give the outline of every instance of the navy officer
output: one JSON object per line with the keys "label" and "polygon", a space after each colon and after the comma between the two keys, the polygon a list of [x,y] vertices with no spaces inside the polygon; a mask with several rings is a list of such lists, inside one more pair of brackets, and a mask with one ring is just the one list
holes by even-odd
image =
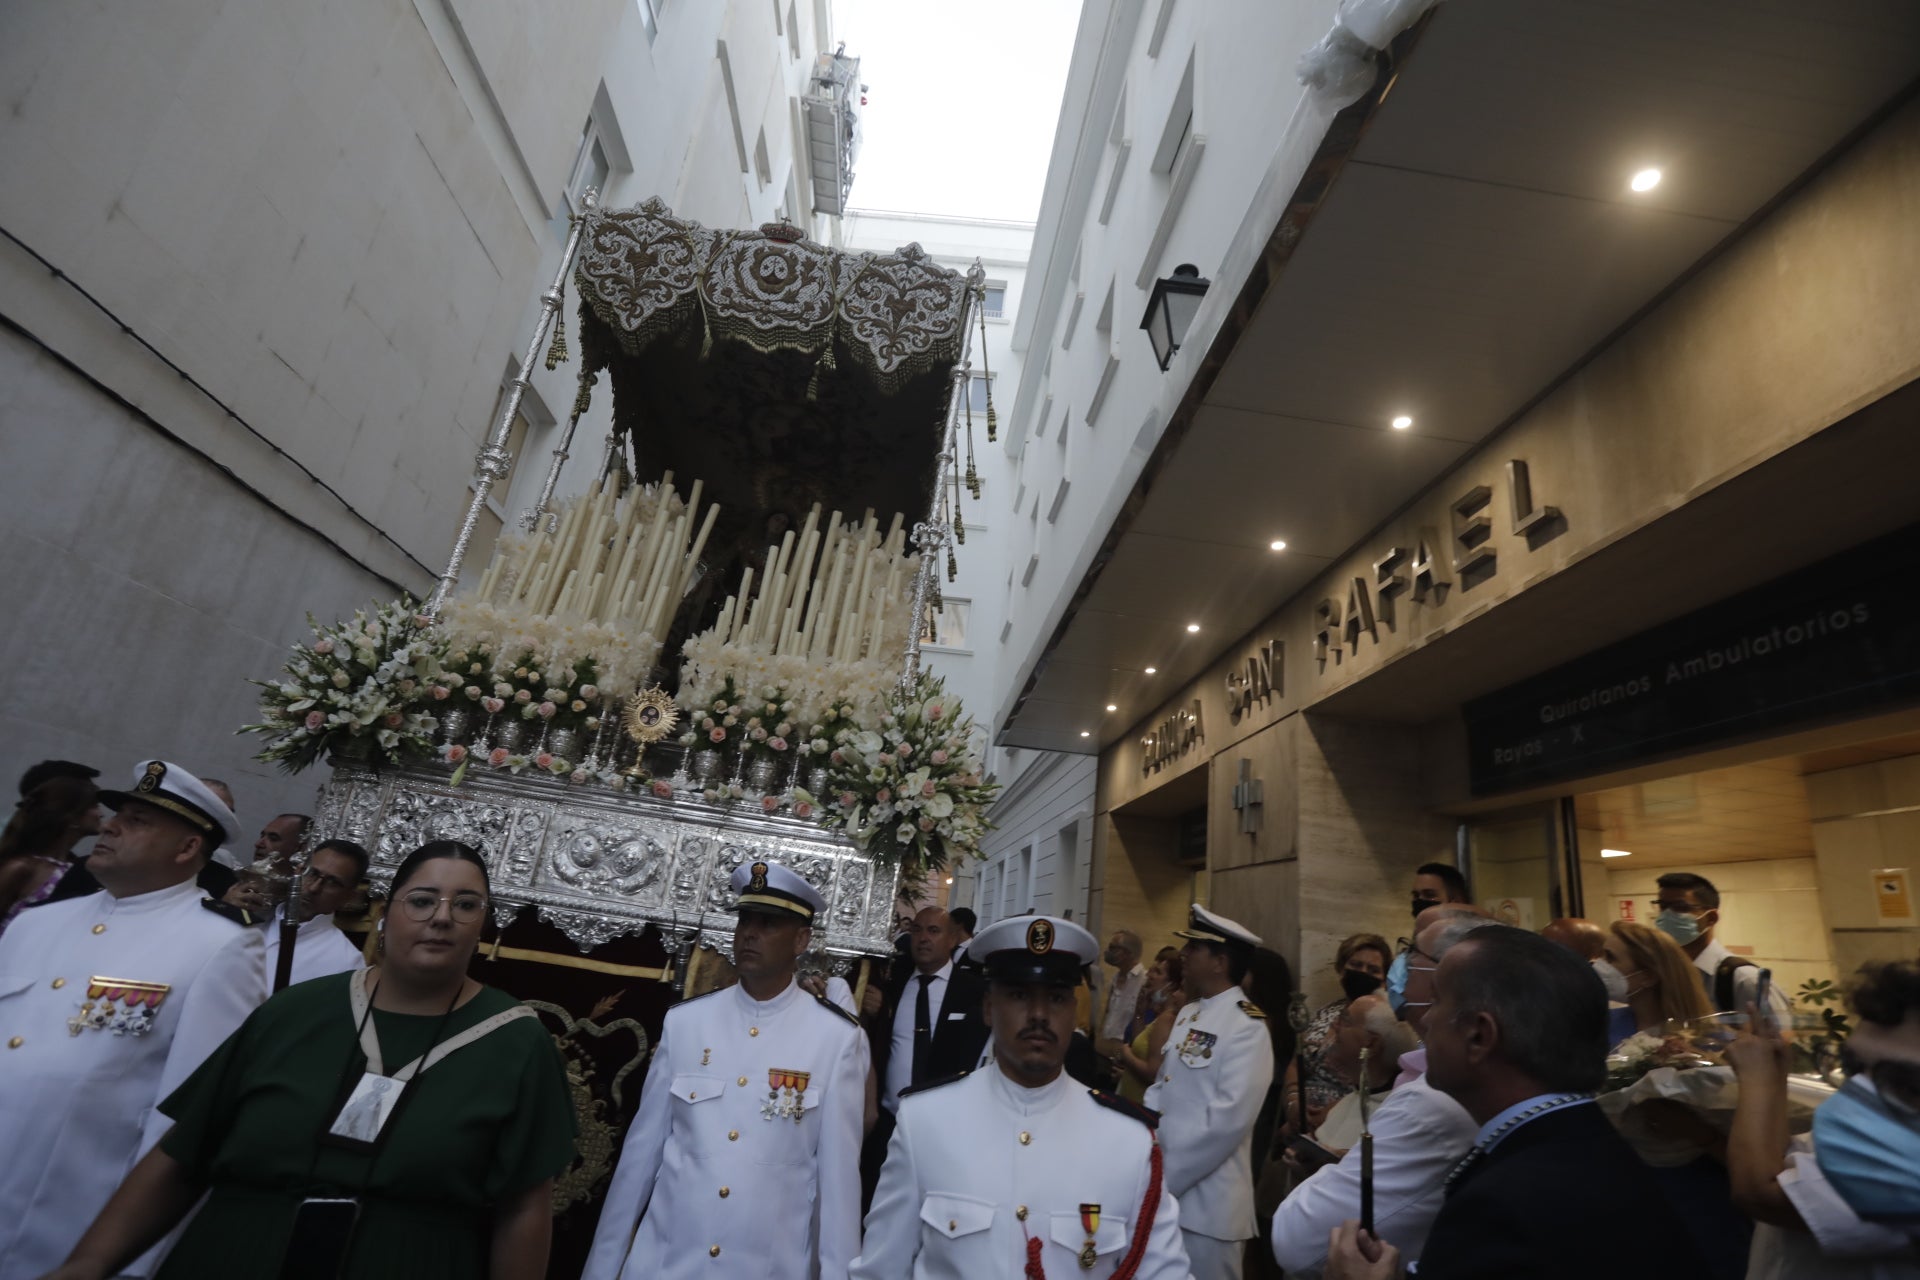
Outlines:
{"label": "navy officer", "polygon": [[[0,1152],[0,1206],[0,1280],[36,1278],[59,1265],[131,1167],[171,1125],[154,1108],[233,1032],[265,995],[263,941],[244,911],[208,900],[195,881],[211,853],[240,836],[234,814],[203,782],[177,765],[153,759],[138,765],[129,791],[100,791],[100,802],[116,812],[102,830],[87,863],[101,890],[22,913],[0,941]],[[128,1271],[145,1275],[147,1259]]]}
{"label": "navy officer", "polygon": [[970,1073],[902,1090],[900,1109],[867,1223],[863,1252],[853,1266],[854,1280],[934,1280],[1013,1275],[1132,1280],[1185,1280],[1189,1273],[1174,1200],[1167,1188],[1151,1112],[1076,1083],[1064,1070],[1076,1018],[1076,988],[1101,949],[1091,933],[1069,920],[1019,915],[985,927],[970,942],[967,954],[985,966],[985,1014],[992,1031],[993,1060]]}
{"label": "navy officer", "polygon": [[732,879],[737,915],[732,957],[740,982],[670,1008],[603,1209],[583,1280],[755,1275],[766,1280],[844,1280],[861,1238],[859,1161],[869,1058],[865,1034],[853,1014],[796,984],[796,967],[811,943],[812,922],[826,901],[800,874],[772,862],[756,861],[737,867]]}

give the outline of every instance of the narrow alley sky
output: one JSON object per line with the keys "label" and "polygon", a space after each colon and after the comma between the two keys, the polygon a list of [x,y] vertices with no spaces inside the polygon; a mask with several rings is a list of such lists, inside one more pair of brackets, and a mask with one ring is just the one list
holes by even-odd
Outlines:
{"label": "narrow alley sky", "polygon": [[870,88],[850,203],[857,208],[1031,221],[1037,216],[1080,8],[1076,0],[833,0],[834,33],[849,55],[862,58],[861,80]]}

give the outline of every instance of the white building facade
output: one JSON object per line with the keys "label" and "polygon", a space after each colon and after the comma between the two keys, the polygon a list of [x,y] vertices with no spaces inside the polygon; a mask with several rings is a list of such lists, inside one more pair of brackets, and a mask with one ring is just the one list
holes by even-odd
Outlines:
{"label": "white building facade", "polygon": [[[836,244],[848,155],[809,147],[821,57],[833,49],[829,0],[601,0],[549,10],[445,0],[316,7],[29,3],[10,7],[0,69],[13,106],[0,125],[0,450],[0,524],[12,625],[0,645],[0,778],[46,756],[90,761],[116,780],[136,759],[159,754],[234,785],[244,824],[308,806],[311,782],[271,774],[233,730],[256,717],[250,678],[275,675],[308,610],[324,620],[405,590],[422,597],[442,569],[469,499],[474,456],[490,433],[587,186],[613,206],[660,196],[680,215],[725,228],[785,218]],[[538,366],[513,436],[515,472],[496,492],[467,564],[476,573],[495,534],[533,502],[574,391],[574,365]],[[606,396],[581,425],[564,491],[588,484],[607,423]]]}

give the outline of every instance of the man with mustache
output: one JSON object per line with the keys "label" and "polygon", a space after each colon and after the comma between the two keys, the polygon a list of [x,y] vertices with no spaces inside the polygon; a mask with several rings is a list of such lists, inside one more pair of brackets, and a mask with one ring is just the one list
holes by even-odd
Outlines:
{"label": "man with mustache", "polygon": [[967,953],[984,964],[988,985],[984,1006],[993,1034],[993,1061],[968,1074],[902,1091],[897,1121],[852,1276],[859,1280],[938,1280],[1007,1275],[1132,1280],[1185,1280],[1189,1273],[1175,1203],[1167,1188],[1150,1112],[1077,1084],[1063,1071],[1076,1015],[1076,988],[1100,950],[1094,935],[1069,920],[1021,915],[982,928]]}
{"label": "man with mustache", "polygon": [[758,860],[735,869],[732,880],[738,916],[733,946],[738,982],[669,1009],[605,1203],[582,1280],[678,1280],[698,1276],[754,1276],[761,1280],[844,1280],[860,1240],[859,1163],[868,1066],[866,1039],[854,1015],[795,983],[797,962],[811,944],[813,919],[827,906],[824,897],[796,871]]}

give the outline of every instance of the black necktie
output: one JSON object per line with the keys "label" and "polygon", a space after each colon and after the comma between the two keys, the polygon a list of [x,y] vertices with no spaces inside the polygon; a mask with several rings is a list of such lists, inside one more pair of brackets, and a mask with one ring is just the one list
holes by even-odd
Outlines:
{"label": "black necktie", "polygon": [[931,1015],[929,997],[929,988],[934,975],[920,974],[916,976],[919,985],[915,1005],[913,1056],[911,1075],[911,1083],[916,1084],[922,1083],[930,1066]]}

